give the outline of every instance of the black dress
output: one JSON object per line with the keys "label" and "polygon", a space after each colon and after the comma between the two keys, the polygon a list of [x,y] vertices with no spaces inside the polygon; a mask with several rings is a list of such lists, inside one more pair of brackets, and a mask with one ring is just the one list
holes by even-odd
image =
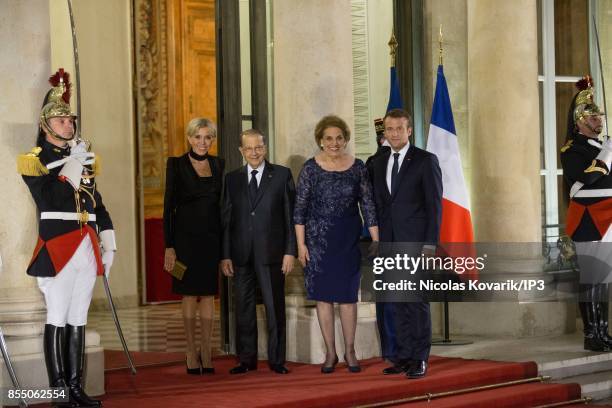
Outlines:
{"label": "black dress", "polygon": [[223,159],[213,156],[208,156],[212,177],[199,177],[192,165],[187,153],[182,156],[168,158],[166,170],[166,187],[164,199],[164,228],[165,248],[175,248],[177,259],[187,266],[183,279],[179,280],[173,277],[173,292],[181,295],[202,296],[214,295],[218,293],[218,265],[221,253],[221,240],[220,201],[224,163]]}

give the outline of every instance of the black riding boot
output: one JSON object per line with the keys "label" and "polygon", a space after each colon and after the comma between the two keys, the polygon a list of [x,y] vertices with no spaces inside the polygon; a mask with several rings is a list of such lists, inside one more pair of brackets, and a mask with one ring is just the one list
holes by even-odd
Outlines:
{"label": "black riding boot", "polygon": [[71,401],[78,407],[101,407],[101,401],[90,398],[85,392],[83,388],[82,381],[85,353],[85,326],[76,326],[66,325],[67,374],[67,380]]}
{"label": "black riding boot", "polygon": [[609,351],[608,347],[602,340],[599,332],[598,309],[597,304],[595,301],[597,288],[593,285],[589,285],[585,291],[584,302],[579,302],[579,306],[584,328],[584,350],[603,352],[604,351]]}
{"label": "black riding boot", "polygon": [[609,285],[605,284],[598,285],[598,299],[597,297],[598,305],[598,324],[600,337],[603,342],[612,350],[612,336],[609,335],[608,330],[609,322],[608,324],[609,308],[608,300],[609,294],[608,286]]}
{"label": "black riding boot", "polygon": [[[43,348],[50,387],[59,387],[67,389],[66,374],[64,363],[63,347],[64,343],[64,328],[46,324],[44,329],[43,342]],[[70,402],[57,402],[52,402],[52,407],[74,407]]]}

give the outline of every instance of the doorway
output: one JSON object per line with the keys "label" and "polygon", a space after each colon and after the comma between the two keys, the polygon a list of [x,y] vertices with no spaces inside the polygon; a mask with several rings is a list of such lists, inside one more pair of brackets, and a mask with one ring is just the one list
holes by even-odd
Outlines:
{"label": "doorway", "polygon": [[[242,159],[238,151],[238,136],[243,129],[255,127],[269,135],[269,97],[270,53],[268,46],[271,30],[267,23],[271,2],[263,0],[134,0],[134,71],[139,147],[138,151],[139,171],[138,184],[141,206],[141,258],[143,267],[139,279],[139,287],[143,304],[179,301],[181,297],[171,293],[171,277],[163,269],[164,246],[163,229],[163,208],[166,160],[170,156],[180,156],[187,151],[185,124],[194,117],[207,117],[217,124],[219,136],[210,151],[226,160],[226,172],[242,165]],[[230,348],[231,319],[231,290],[226,279],[220,279],[220,304],[222,340],[226,349]]]}

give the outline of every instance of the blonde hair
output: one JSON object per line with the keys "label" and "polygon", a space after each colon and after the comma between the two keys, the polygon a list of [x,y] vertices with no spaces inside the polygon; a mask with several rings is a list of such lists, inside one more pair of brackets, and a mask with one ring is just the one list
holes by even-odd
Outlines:
{"label": "blonde hair", "polygon": [[197,134],[200,129],[204,128],[208,128],[212,137],[215,138],[217,137],[217,130],[216,126],[212,120],[205,118],[193,118],[188,124],[186,128],[186,137],[193,137]]}

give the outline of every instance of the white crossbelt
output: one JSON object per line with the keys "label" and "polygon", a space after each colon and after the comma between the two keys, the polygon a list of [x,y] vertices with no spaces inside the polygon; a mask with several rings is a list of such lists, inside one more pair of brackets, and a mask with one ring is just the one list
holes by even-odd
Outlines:
{"label": "white crossbelt", "polygon": [[[82,219],[83,215],[82,213],[72,212],[41,212],[40,216],[41,220],[47,220],[51,219],[64,220],[78,221]],[[86,214],[89,222],[96,222],[96,214]]]}
{"label": "white crossbelt", "polygon": [[600,189],[584,190],[585,189],[578,191],[573,197],[591,198],[600,197],[612,197],[612,189]]}

